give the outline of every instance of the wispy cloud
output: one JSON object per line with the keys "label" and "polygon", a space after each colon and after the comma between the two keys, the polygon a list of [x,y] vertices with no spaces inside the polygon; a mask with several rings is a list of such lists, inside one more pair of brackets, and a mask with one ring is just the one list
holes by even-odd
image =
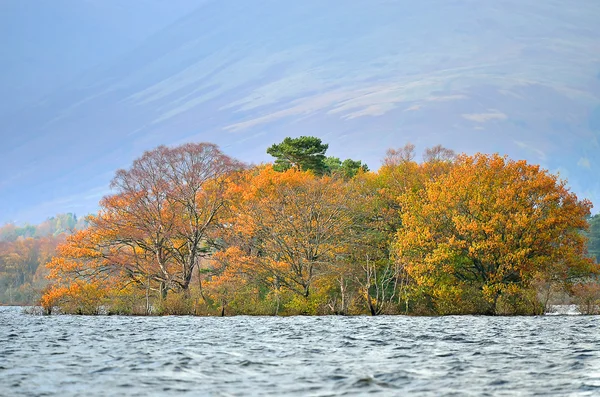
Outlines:
{"label": "wispy cloud", "polygon": [[583,158],[580,158],[577,164],[578,166],[584,168],[589,169],[591,168],[591,164],[590,160],[586,157],[581,157]]}
{"label": "wispy cloud", "polygon": [[485,123],[491,121],[497,120],[502,121],[500,120],[505,120],[509,117],[507,115],[498,111],[493,111],[486,113],[479,113],[463,114],[461,115],[464,119],[475,122],[480,123]]}
{"label": "wispy cloud", "polygon": [[534,146],[521,141],[516,141],[515,139],[514,143],[520,148],[536,154],[541,160],[545,160],[547,156],[545,152]]}

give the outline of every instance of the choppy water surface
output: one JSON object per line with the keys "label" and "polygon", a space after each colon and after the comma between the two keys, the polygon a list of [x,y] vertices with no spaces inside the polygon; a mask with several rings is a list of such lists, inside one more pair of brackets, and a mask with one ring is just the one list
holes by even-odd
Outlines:
{"label": "choppy water surface", "polygon": [[75,396],[124,395],[135,396],[158,395],[362,395],[366,394],[395,395],[600,395],[600,340],[597,317],[539,317],[517,318],[470,317],[417,318],[403,317],[298,317],[290,318],[234,317],[230,318],[33,316],[23,314],[20,308],[0,308],[0,396],[39,396],[44,395]]}

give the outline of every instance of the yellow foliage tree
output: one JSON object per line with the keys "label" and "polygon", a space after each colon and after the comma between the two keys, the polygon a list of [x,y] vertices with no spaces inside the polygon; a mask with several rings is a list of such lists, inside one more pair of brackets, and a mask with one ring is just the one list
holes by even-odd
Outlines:
{"label": "yellow foliage tree", "polygon": [[[567,188],[564,182],[537,166],[495,155],[478,154],[474,156],[460,155],[447,173],[441,175],[420,190],[406,192],[399,201],[403,209],[402,226],[397,235],[396,253],[417,285],[431,297],[436,305],[448,305],[448,300],[457,300],[475,287],[487,304],[487,308],[468,309],[493,314],[498,313],[499,299],[528,289],[535,278],[544,278],[563,283],[596,270],[592,262],[585,254],[585,239],[581,232],[587,225],[586,219],[592,204],[586,200],[580,201]],[[462,310],[459,305],[448,311],[454,312]]]}

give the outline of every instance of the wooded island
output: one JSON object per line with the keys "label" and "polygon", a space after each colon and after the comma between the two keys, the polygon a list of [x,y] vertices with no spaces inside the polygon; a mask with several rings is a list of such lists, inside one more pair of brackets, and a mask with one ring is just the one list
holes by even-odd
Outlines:
{"label": "wooded island", "polygon": [[276,159],[274,163],[250,167],[222,153],[216,145],[205,143],[159,148],[145,153],[128,169],[117,171],[111,185],[114,193],[101,200],[99,213],[87,219],[88,226],[68,236],[48,265],[50,282],[40,301],[47,313],[112,314],[193,314],[197,315],[394,314],[433,315],[458,314],[542,314],[554,299],[569,297],[594,312],[600,302],[600,289],[597,278],[599,267],[593,251],[599,249],[598,216],[590,218],[591,202],[578,199],[558,177],[535,165],[494,154],[461,155],[440,146],[426,150],[418,163],[413,145],[389,150],[378,172],[372,172],[360,161],[325,156],[328,146],[315,137],[288,138],[266,150]]}

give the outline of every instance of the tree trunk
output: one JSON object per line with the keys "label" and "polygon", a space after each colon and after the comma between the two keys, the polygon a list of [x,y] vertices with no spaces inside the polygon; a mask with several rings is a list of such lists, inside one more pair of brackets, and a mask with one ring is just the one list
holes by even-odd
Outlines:
{"label": "tree trunk", "polygon": [[304,288],[304,291],[303,296],[306,298],[308,298],[310,293],[310,285],[307,284]]}
{"label": "tree trunk", "polygon": [[148,275],[147,279],[145,295],[145,304],[146,302],[145,314],[148,315],[150,314],[150,302],[149,298],[150,284],[150,278]]}
{"label": "tree trunk", "polygon": [[160,284],[160,294],[161,300],[165,300],[167,297],[167,290],[166,283],[163,281],[161,281]]}
{"label": "tree trunk", "polygon": [[202,275],[201,271],[200,266],[197,266],[198,284],[199,292],[201,299],[202,297],[203,302],[207,302],[203,292],[202,281]]}
{"label": "tree trunk", "polygon": [[372,300],[370,296],[369,290],[367,288],[366,293],[366,298],[369,310],[370,310],[370,314],[373,316],[377,316],[377,312],[375,308],[372,303]]}

